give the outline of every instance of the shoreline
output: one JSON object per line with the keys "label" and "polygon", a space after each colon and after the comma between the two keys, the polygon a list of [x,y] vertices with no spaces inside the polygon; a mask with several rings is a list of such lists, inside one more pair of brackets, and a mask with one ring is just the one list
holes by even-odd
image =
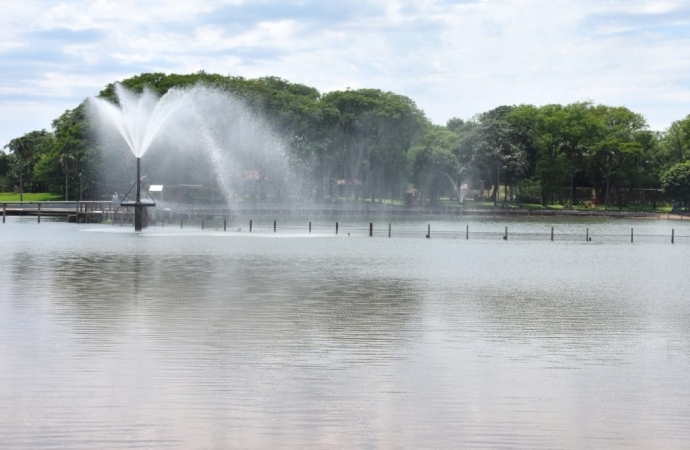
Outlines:
{"label": "shoreline", "polygon": [[[660,220],[677,221],[690,220],[690,213],[628,211],[612,210],[607,211],[593,210],[531,209],[513,209],[501,207],[489,208],[417,208],[382,205],[354,207],[349,205],[289,205],[273,204],[255,205],[235,204],[219,206],[211,205],[190,205],[161,202],[155,208],[151,208],[151,215],[156,218],[164,217],[170,220],[179,219],[250,217],[263,218],[269,217],[278,218],[351,218],[355,219],[372,218],[427,219],[454,218],[531,218],[602,219]],[[75,222],[99,222],[114,218],[126,221],[135,209],[130,206],[114,207],[111,201],[81,201],[49,202],[8,202],[1,205],[3,216],[28,216],[63,217]]]}

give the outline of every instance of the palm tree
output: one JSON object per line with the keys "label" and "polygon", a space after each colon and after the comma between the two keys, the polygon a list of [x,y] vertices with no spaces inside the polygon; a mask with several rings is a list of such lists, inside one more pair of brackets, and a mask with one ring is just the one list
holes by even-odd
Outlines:
{"label": "palm tree", "polygon": [[45,130],[33,131],[25,134],[21,137],[12,140],[3,148],[7,148],[16,155],[19,163],[19,177],[20,201],[23,201],[24,179],[23,169],[27,161],[30,163],[34,155],[46,151],[48,142],[46,139],[53,135]]}
{"label": "palm tree", "polygon": [[26,135],[25,136],[11,140],[4,148],[8,148],[13,153],[17,156],[19,164],[19,179],[20,197],[20,201],[23,201],[23,160],[26,160],[29,156],[32,150],[33,144],[31,137],[32,136]]}

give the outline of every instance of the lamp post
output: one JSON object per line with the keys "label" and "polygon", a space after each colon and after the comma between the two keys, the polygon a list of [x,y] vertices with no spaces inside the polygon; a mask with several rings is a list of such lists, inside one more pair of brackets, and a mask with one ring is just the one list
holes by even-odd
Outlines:
{"label": "lamp post", "polygon": [[494,207],[497,207],[499,199],[500,176],[500,157],[498,153],[497,154],[497,163],[496,167],[497,169],[496,184],[496,188],[494,194]]}

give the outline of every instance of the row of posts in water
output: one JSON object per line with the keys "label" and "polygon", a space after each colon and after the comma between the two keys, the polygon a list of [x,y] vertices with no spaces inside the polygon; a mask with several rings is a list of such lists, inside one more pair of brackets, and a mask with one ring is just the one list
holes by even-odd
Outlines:
{"label": "row of posts in water", "polygon": [[[369,237],[373,237],[374,233],[374,223],[369,223],[369,230],[368,228]],[[589,232],[589,228],[586,228],[585,235],[585,242],[591,242],[592,238]],[[425,236],[427,239],[431,239],[431,224],[427,224],[427,232]],[[506,226],[503,234],[502,239],[507,241],[509,236],[508,227]],[[553,225],[550,230],[550,240],[554,242],[555,232]],[[630,242],[634,244],[634,228],[630,228]],[[465,239],[469,241],[469,233],[470,235],[469,225],[466,225],[465,235]],[[675,229],[671,229],[671,243],[675,244]],[[388,238],[392,237],[392,224],[388,223]],[[277,234],[277,220],[273,220],[273,232]],[[339,222],[335,222],[335,235],[339,235]],[[223,219],[223,231],[227,231],[227,219]],[[249,220],[249,232],[253,232],[253,220]],[[309,233],[312,233],[312,222],[308,222],[308,229]],[[205,230],[205,222],[202,218],[201,225],[201,229]],[[180,228],[184,228],[184,219],[180,219]],[[165,227],[165,221],[162,221],[162,226]]]}
{"label": "row of posts in water", "polygon": [[[372,237],[374,232],[373,223],[369,223],[369,236]],[[585,239],[586,242],[590,242],[591,238],[589,234],[589,228],[586,228]],[[38,207],[37,222],[41,223],[41,209],[39,203]],[[634,243],[634,228],[630,228],[630,242]],[[671,243],[675,244],[675,229],[671,229]],[[431,238],[431,225],[428,223],[426,238]],[[506,225],[503,236],[503,240],[508,240],[508,228]],[[554,242],[554,228],[552,225],[550,235],[550,240]],[[388,237],[391,237],[392,233],[392,226],[389,222],[388,227]],[[465,238],[469,240],[469,225],[466,225]],[[277,231],[277,220],[273,220],[273,230],[275,234]],[[339,223],[335,222],[335,234],[339,235]],[[249,232],[251,233],[253,229],[253,220],[249,220]],[[224,231],[227,231],[227,219],[223,219],[223,227]],[[6,208],[3,208],[3,223],[6,223]],[[312,231],[312,222],[309,221],[308,228],[310,234]],[[180,219],[180,228],[183,228],[184,224],[184,219]],[[201,229],[203,230],[205,226],[204,218],[201,222]],[[162,226],[165,226],[165,221],[162,219]]]}

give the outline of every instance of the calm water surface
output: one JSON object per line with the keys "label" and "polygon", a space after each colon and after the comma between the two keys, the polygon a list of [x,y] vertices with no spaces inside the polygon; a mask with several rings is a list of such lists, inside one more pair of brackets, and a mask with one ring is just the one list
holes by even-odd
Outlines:
{"label": "calm water surface", "polygon": [[[0,448],[581,448],[687,448],[690,444],[690,239],[670,245],[670,229],[689,237],[690,228],[685,222],[634,222],[636,242],[629,244],[630,222],[558,222],[558,231],[582,236],[576,239],[520,238],[520,233],[549,232],[550,222],[474,222],[471,228],[500,232],[509,224],[513,236],[506,242],[491,236],[433,238],[435,230],[465,229],[465,222],[432,222],[432,239],[423,239],[427,223],[393,224],[395,230],[421,231],[422,237],[366,237],[366,224],[351,225],[351,236],[323,231],[309,235],[301,230],[272,232],[271,223],[249,235],[245,230],[152,228],[136,236],[129,228],[9,219],[0,230]],[[584,229],[589,226],[594,242],[584,243]]]}

